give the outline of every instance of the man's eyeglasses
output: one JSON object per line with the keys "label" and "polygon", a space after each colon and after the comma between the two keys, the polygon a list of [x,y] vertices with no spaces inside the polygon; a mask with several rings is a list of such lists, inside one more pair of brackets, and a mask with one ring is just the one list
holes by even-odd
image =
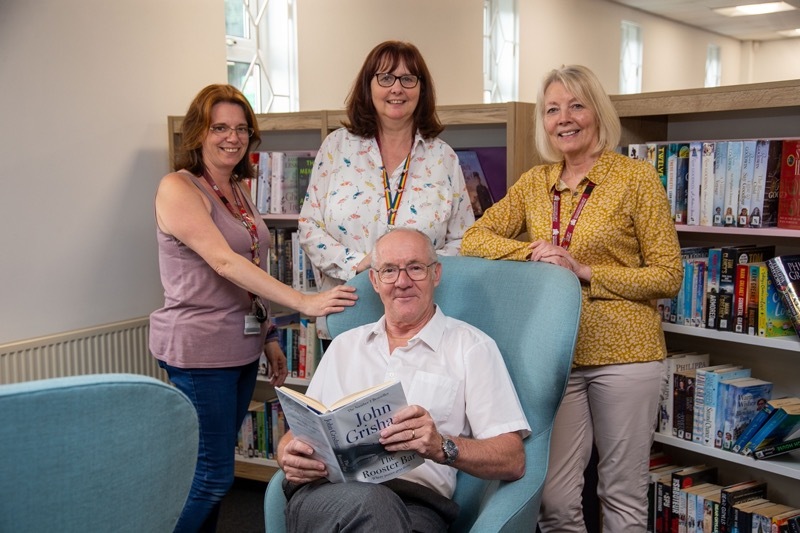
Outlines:
{"label": "man's eyeglasses", "polygon": [[246,126],[229,127],[229,126],[221,124],[211,125],[209,129],[215,135],[222,137],[228,136],[230,131],[235,132],[238,137],[245,138],[253,137],[254,129]]}
{"label": "man's eyeglasses", "polygon": [[396,282],[399,277],[401,271],[405,271],[409,278],[414,281],[421,281],[427,278],[429,269],[432,266],[439,262],[435,261],[427,265],[420,263],[409,263],[406,267],[402,268],[395,266],[387,266],[380,269],[373,269],[378,275],[380,281],[387,284]]}
{"label": "man's eyeglasses", "polygon": [[420,76],[412,75],[408,75],[396,76],[390,73],[379,73],[375,75],[379,85],[383,87],[392,87],[399,78],[400,84],[403,88],[410,89],[416,87],[420,79]]}

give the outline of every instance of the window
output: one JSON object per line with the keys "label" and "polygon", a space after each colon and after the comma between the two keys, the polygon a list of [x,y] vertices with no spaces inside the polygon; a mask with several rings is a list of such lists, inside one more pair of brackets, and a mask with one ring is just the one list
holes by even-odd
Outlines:
{"label": "window", "polygon": [[721,83],[721,51],[719,45],[709,44],[707,50],[707,54],[705,70],[705,87],[718,87]]}
{"label": "window", "polygon": [[637,24],[622,20],[621,29],[620,77],[619,86],[620,94],[632,94],[641,92],[642,78],[642,54],[643,50],[641,33],[641,29]]}
{"label": "window", "polygon": [[296,0],[225,0],[225,12],[228,76],[228,82],[243,91],[257,113],[298,111],[298,104],[296,22]]}
{"label": "window", "polygon": [[518,62],[519,40],[517,4],[515,0],[484,0],[484,25],[483,40],[484,103],[497,103],[517,100],[518,88]]}

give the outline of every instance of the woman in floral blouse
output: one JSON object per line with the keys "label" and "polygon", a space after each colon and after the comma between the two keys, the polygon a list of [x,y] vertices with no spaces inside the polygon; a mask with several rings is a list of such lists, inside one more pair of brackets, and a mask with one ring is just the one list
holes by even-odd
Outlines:
{"label": "woman in floral blouse", "polygon": [[465,182],[455,153],[451,147],[437,137],[444,129],[436,116],[434,84],[424,60],[414,44],[389,40],[376,46],[368,55],[355,81],[347,100],[348,123],[327,137],[318,152],[299,219],[300,242],[319,275],[318,286],[324,289],[340,284],[369,267],[370,253],[377,239],[395,225],[416,228],[429,236],[440,255],[458,255],[463,232],[475,221]]}

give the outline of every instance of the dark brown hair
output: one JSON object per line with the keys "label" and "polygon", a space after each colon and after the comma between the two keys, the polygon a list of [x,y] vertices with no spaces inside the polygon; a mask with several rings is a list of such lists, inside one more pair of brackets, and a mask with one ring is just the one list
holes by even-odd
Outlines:
{"label": "dark brown hair", "polygon": [[368,138],[376,137],[379,128],[377,114],[372,101],[371,82],[377,72],[392,72],[402,61],[410,73],[420,77],[420,97],[413,115],[414,128],[419,130],[423,138],[429,139],[438,136],[444,129],[437,116],[434,84],[426,64],[417,47],[410,43],[398,41],[385,41],[374,48],[367,56],[356,78],[346,101],[348,121],[343,123],[350,133]]}
{"label": "dark brown hair", "polygon": [[202,156],[202,144],[209,132],[211,124],[211,111],[216,104],[224,102],[239,105],[243,110],[248,126],[254,130],[254,134],[250,139],[244,156],[234,169],[234,178],[238,180],[255,177],[254,169],[250,161],[250,152],[259,145],[261,140],[256,117],[246,97],[237,89],[230,85],[214,84],[206,87],[199,92],[190,105],[184,118],[181,129],[181,142],[174,156],[173,165],[173,170],[186,169],[196,175],[201,175],[205,169]]}

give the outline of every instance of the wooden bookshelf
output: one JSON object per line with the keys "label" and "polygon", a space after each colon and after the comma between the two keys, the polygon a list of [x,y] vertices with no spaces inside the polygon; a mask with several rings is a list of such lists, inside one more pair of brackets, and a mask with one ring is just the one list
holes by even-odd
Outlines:
{"label": "wooden bookshelf", "polygon": [[[612,96],[612,100],[620,116],[623,129],[622,146],[633,143],[800,137],[800,80],[711,88]],[[668,347],[710,354],[710,364],[733,363],[752,368],[753,376],[774,382],[773,398],[783,395],[800,395],[800,356],[800,341],[797,337],[769,338],[664,323]],[[752,478],[768,481],[770,500],[800,507],[800,495],[796,490],[800,476],[800,454],[788,454],[775,459],[759,461],[730,452],[704,446],[657,433],[655,439],[684,464],[705,463],[718,465],[723,484]],[[681,246],[719,246],[723,244],[775,244],[777,254],[800,253],[800,231],[777,228],[717,228],[677,225]]]}

